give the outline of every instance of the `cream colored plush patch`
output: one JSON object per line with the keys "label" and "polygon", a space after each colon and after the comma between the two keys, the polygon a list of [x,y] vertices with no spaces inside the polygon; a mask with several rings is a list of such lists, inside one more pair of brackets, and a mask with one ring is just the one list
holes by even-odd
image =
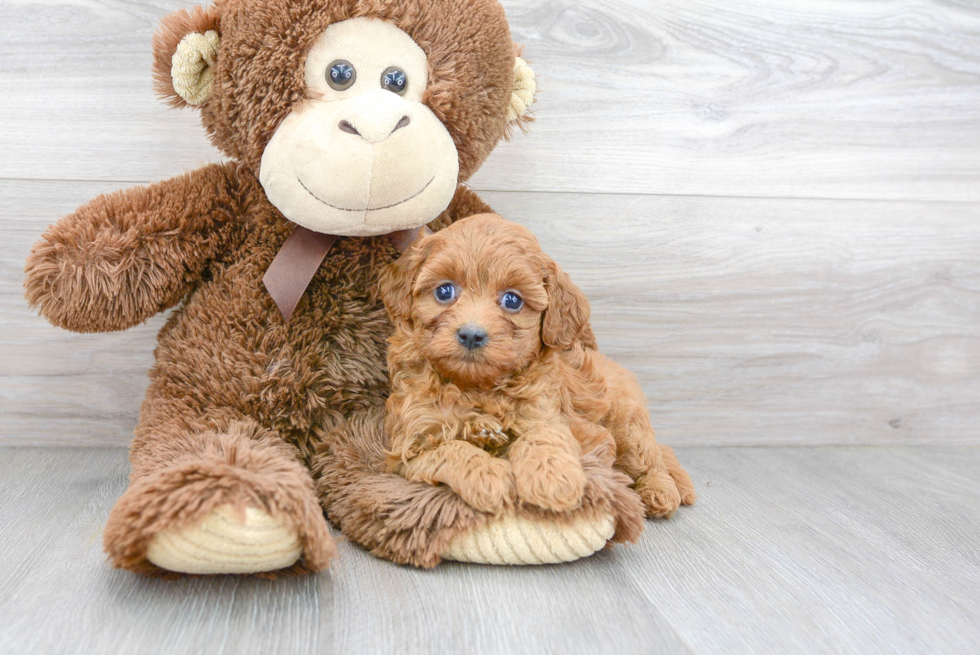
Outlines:
{"label": "cream colored plush patch", "polygon": [[[423,50],[404,32],[389,22],[371,18],[355,18],[330,25],[312,46],[304,68],[309,99],[295,108],[280,124],[262,155],[259,179],[271,203],[290,220],[313,231],[344,236],[371,236],[418,227],[432,221],[447,207],[457,189],[458,155],[452,137],[432,111],[421,102],[427,83],[427,59]],[[326,81],[332,65],[340,60],[355,71],[354,83],[343,89],[332,88]],[[382,75],[393,66],[404,72],[407,83],[403,94],[382,89]]]}
{"label": "cream colored plush patch", "polygon": [[189,33],[182,38],[172,58],[171,76],[174,89],[188,104],[197,106],[204,103],[213,91],[213,72],[211,68],[216,61],[220,39],[216,31],[211,30],[203,34],[197,33]]}
{"label": "cream colored plush patch", "polygon": [[295,528],[272,517],[264,511],[251,507],[245,508],[244,521],[229,504],[215,508],[196,524],[161,531],[150,541],[146,558],[155,565],[167,570],[192,574],[243,574],[277,570],[293,565],[302,554],[302,546]]}
{"label": "cream colored plush patch", "polygon": [[533,565],[569,562],[591,555],[604,547],[615,532],[615,521],[611,515],[603,515],[597,518],[580,518],[569,524],[562,524],[509,515],[505,515],[484,525],[469,531],[455,538],[443,554],[444,559],[466,562],[499,565]]}
{"label": "cream colored plush patch", "polygon": [[527,114],[534,101],[534,95],[536,91],[535,75],[533,71],[523,59],[519,57],[515,59],[514,78],[514,85],[508,115],[508,121],[514,121]]}

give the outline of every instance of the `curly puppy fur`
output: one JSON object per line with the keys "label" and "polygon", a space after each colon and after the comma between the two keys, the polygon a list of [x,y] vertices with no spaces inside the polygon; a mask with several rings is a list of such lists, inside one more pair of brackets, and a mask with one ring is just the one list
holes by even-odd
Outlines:
{"label": "curly puppy fur", "polygon": [[[311,44],[331,23],[365,15],[390,21],[410,35],[428,55],[429,83],[422,101],[444,122],[459,152],[459,184],[450,206],[429,226],[436,229],[489,208],[463,185],[505,134],[516,51],[502,7],[494,0],[218,0],[205,9],[179,10],[166,19],[154,40],[156,89],[175,106],[183,105],[170,83],[170,61],[179,40],[190,31],[219,30],[222,50],[214,69],[214,93],[200,109],[202,122],[215,146],[235,161],[208,166],[160,183],[101,196],[51,226],[34,247],[26,266],[26,297],[53,324],[79,332],[123,330],[177,305],[159,336],[156,359],[131,450],[131,484],[110,515],[104,534],[104,545],[114,565],[143,573],[163,573],[144,559],[148,542],[158,531],[189,523],[220,503],[256,506],[295,525],[305,544],[298,572],[323,568],[336,551],[314,491],[342,500],[361,492],[339,487],[356,483],[369,490],[388,480],[379,470],[356,469],[315,486],[310,467],[333,471],[326,458],[346,447],[333,428],[354,426],[357,444],[377,438],[377,430],[368,427],[387,398],[386,339],[392,329],[377,289],[378,272],[399,255],[385,238],[339,239],[314,277],[290,321],[285,323],[260,279],[294,227],[269,201],[257,179],[262,152],[283,118],[305,97],[304,61]],[[344,517],[356,525],[370,520],[354,512]]]}
{"label": "curly puppy fur", "polygon": [[[447,485],[475,509],[492,514],[511,509],[516,502],[559,513],[581,506],[587,482],[581,462],[582,453],[606,447],[615,452],[615,467],[628,474],[650,517],[670,517],[680,505],[694,503],[693,484],[670,450],[657,445],[640,388],[627,371],[598,352],[589,324],[589,305],[585,296],[541,249],[530,231],[490,213],[467,218],[436,234],[426,237],[381,275],[382,296],[396,326],[389,343],[388,363],[393,389],[387,402],[388,470],[413,481]],[[506,294],[520,298],[519,308],[505,306]],[[438,288],[454,290],[450,299],[436,297]],[[481,336],[477,344],[465,338],[475,330]]]}

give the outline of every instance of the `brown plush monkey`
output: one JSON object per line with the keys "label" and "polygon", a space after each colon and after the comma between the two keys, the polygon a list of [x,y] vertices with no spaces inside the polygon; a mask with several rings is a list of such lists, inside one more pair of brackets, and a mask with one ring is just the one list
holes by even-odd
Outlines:
{"label": "brown plush monkey", "polygon": [[[26,297],[51,323],[78,332],[124,330],[176,305],[160,336],[151,381],[131,446],[131,484],[111,512],[103,541],[113,565],[138,572],[237,573],[320,570],[336,553],[322,509],[356,540],[390,559],[433,566],[453,536],[487,520],[446,490],[431,504],[429,485],[414,485],[373,466],[372,453],[384,450],[381,415],[388,389],[384,352],[391,327],[377,290],[377,273],[397,256],[399,238],[428,223],[434,229],[489,208],[464,185],[509,129],[522,121],[533,94],[533,77],[517,55],[502,8],[495,0],[220,0],[206,9],[180,10],[166,18],[154,41],[156,89],[175,106],[195,105],[212,142],[231,159],[163,182],[98,197],[49,228],[27,259]],[[603,472],[584,510],[617,514],[621,537],[633,537],[639,528],[619,480]]]}

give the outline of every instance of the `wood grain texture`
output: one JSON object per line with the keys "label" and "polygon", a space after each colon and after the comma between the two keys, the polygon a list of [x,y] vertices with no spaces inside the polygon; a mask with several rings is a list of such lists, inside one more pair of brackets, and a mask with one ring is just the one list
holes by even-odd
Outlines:
{"label": "wood grain texture", "polygon": [[[646,392],[657,432],[666,443],[685,445],[980,443],[980,207],[973,204],[700,198],[485,192],[484,197],[505,216],[529,226],[552,255],[593,300],[593,322],[603,350],[636,374]],[[24,256],[47,222],[112,184],[0,181],[0,193],[12,202],[0,208],[3,243],[0,272],[0,444],[122,445],[129,442],[162,316],[126,333],[79,336],[50,327],[27,308],[20,289]]]}
{"label": "wood grain texture", "polygon": [[679,523],[651,524],[638,548],[619,551],[623,569],[695,652],[810,653],[969,653],[980,649],[980,524],[979,449],[913,448],[688,449],[680,452],[681,460],[692,471],[700,496],[694,511],[681,514]]}
{"label": "wood grain texture", "polygon": [[0,458],[0,653],[454,653],[560,652],[565,653],[811,653],[838,652],[966,653],[980,648],[980,569],[977,471],[980,466],[980,448],[684,448],[678,453],[699,488],[700,500],[668,522],[649,522],[639,544],[603,552],[574,564],[524,568],[499,568],[448,563],[426,572],[378,561],[345,541],[330,573],[275,581],[230,577],[158,581],[107,568],[101,549],[100,529],[116,496],[124,489],[127,469],[124,449],[3,448]]}
{"label": "wood grain texture", "polygon": [[[980,201],[980,8],[969,2],[825,2],[698,0],[509,0],[504,2],[515,34],[538,74],[540,91],[532,133],[503,145],[473,182],[477,189],[738,196],[965,200]],[[0,4],[0,117],[4,130],[0,178],[154,181],[218,158],[191,111],[169,111],[153,97],[149,72],[151,33],[162,16],[185,3],[171,0],[20,0]]]}

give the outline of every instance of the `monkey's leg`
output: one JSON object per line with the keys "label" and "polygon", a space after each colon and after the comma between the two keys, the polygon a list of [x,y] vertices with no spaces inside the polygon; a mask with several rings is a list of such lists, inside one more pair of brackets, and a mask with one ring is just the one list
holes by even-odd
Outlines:
{"label": "monkey's leg", "polygon": [[396,473],[386,473],[386,451],[390,445],[385,430],[384,405],[356,413],[319,432],[319,442],[313,465],[320,500],[331,521],[340,527],[343,534],[375,555],[400,563],[429,568],[439,563],[452,540],[487,520],[487,515],[470,506],[447,485],[434,485],[408,480]]}
{"label": "monkey's leg", "polygon": [[[357,412],[317,432],[320,439],[313,465],[321,501],[331,520],[339,526],[345,536],[378,557],[429,569],[445,558],[486,563],[526,564],[567,561],[590,554],[606,545],[607,541],[635,541],[643,528],[643,507],[639,497],[626,486],[630,482],[623,473],[611,470],[612,453],[602,452],[597,458],[592,452],[583,457],[583,467],[589,479],[585,500],[580,508],[557,518],[540,509],[519,504],[497,516],[479,512],[465,502],[448,486],[411,481],[393,473],[385,473],[389,440],[385,432],[384,406]],[[612,452],[610,436],[602,450]],[[496,547],[505,541],[510,547]]]}
{"label": "monkey's leg", "polygon": [[288,569],[293,572],[317,571],[325,567],[337,552],[313,488],[313,480],[295,448],[253,420],[225,407],[206,417],[182,414],[178,403],[147,403],[130,454],[132,469],[129,488],[114,506],[104,531],[104,546],[114,566],[142,573],[158,573],[163,570],[197,574],[262,572]]}

